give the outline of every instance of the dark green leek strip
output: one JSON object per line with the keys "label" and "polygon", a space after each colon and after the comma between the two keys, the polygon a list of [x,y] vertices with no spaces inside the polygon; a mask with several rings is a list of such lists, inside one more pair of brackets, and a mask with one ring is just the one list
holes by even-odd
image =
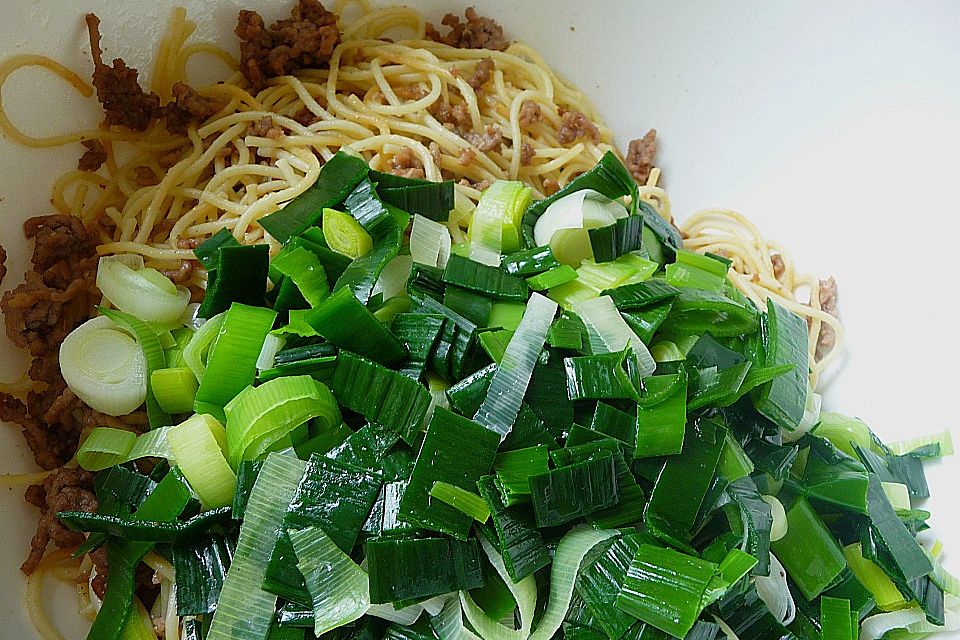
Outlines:
{"label": "dark green leek strip", "polygon": [[430,402],[430,394],[426,388],[410,378],[348,352],[340,352],[331,385],[331,389],[340,404],[362,415],[368,420],[382,425],[395,431],[409,444],[415,443]]}
{"label": "dark green leek strip", "polygon": [[[522,234],[528,246],[534,246],[533,231],[536,221],[553,202],[571,193],[586,189],[592,189],[612,199],[616,199],[625,196],[631,196],[631,214],[637,214],[640,206],[638,187],[627,170],[613,152],[608,151],[593,168],[575,178],[563,188],[547,198],[532,203],[527,209],[522,219]],[[682,246],[681,238],[677,246]],[[651,217],[644,213],[644,217]]]}
{"label": "dark green leek strip", "polygon": [[[740,640],[799,640],[778,621],[770,611],[766,604],[759,596],[756,589],[753,585],[748,585],[741,594],[732,590],[719,603],[717,608],[720,617],[736,634]],[[819,640],[819,636],[814,629],[814,635],[800,636],[806,640]]]}
{"label": "dark green leek strip", "polygon": [[678,291],[666,323],[670,334],[687,335],[709,333],[715,337],[727,337],[754,333],[759,327],[759,312],[749,303],[742,304],[722,294],[687,288]]}
{"label": "dark green leek strip", "polygon": [[237,472],[237,488],[232,505],[232,517],[236,520],[242,520],[250,493],[255,483],[263,464],[263,461],[242,461],[238,467]]}
{"label": "dark green leek strip", "polygon": [[740,549],[758,560],[754,570],[755,575],[768,575],[769,567],[770,534],[773,521],[770,505],[762,499],[754,481],[749,477],[744,477],[729,484],[726,489],[726,495],[729,501],[724,507],[731,529],[740,535]]}
{"label": "dark green leek strip", "polygon": [[557,448],[557,441],[546,428],[543,423],[525,402],[521,407],[520,411],[511,431],[501,443],[498,451],[502,453],[540,445],[544,445],[551,449]]}
{"label": "dark green leek strip", "polygon": [[644,309],[674,300],[680,294],[680,290],[661,279],[651,279],[642,282],[631,284],[608,290],[603,291],[601,295],[609,295],[620,311],[630,311]]}
{"label": "dark green leek strip", "polygon": [[199,318],[209,318],[228,309],[232,303],[241,303],[253,306],[264,306],[269,262],[269,247],[263,244],[241,246],[223,246],[217,249],[217,265],[215,270],[209,273],[206,292],[198,312]]}
{"label": "dark green leek strip", "polygon": [[630,350],[621,352],[607,353],[598,355],[564,358],[566,377],[567,396],[570,400],[629,399],[637,400],[639,395],[624,366]]}
{"label": "dark green leek strip", "polygon": [[[596,439],[577,445],[572,445],[569,438],[564,448],[551,452],[551,457],[558,467],[562,467],[609,454],[613,455],[616,475],[616,483],[619,496],[617,504],[598,511],[588,516],[588,520],[594,527],[603,529],[616,528],[634,524],[642,521],[646,502],[646,497],[625,461],[622,443],[608,436],[574,425],[571,429],[571,434],[592,434]],[[584,440],[586,436],[582,435],[576,440]]]}
{"label": "dark green leek strip", "polygon": [[672,308],[672,302],[663,302],[638,310],[620,312],[621,316],[627,324],[646,345],[650,345],[654,335],[659,329],[667,318]]}
{"label": "dark green leek strip", "polygon": [[349,289],[340,289],[307,314],[306,320],[319,334],[338,347],[352,352],[383,364],[394,364],[406,356],[406,348],[364,305],[360,303]]}
{"label": "dark green leek strip", "polygon": [[400,441],[399,435],[394,431],[379,424],[371,423],[351,434],[341,443],[329,450],[326,455],[343,463],[377,473],[383,471],[384,461],[390,450]]}
{"label": "dark green leek strip", "polygon": [[649,397],[656,397],[658,401],[649,403],[645,401],[637,406],[637,413],[634,458],[643,458],[679,454],[683,448],[686,420],[686,412],[687,380],[684,372],[675,374],[650,376],[644,380],[645,390],[644,401]]}
{"label": "dark green leek strip", "polygon": [[206,532],[210,527],[228,520],[230,516],[230,507],[223,507],[207,511],[185,521],[154,521],[141,518],[130,518],[83,512],[58,512],[58,517],[62,523],[73,530],[95,533],[103,533],[133,542],[167,542],[176,543],[192,540]]}
{"label": "dark green leek strip", "polygon": [[282,365],[291,363],[336,355],[338,350],[332,343],[323,343],[306,345],[297,347],[285,348],[277,353],[274,360],[274,365]]}
{"label": "dark green leek strip", "polygon": [[822,640],[855,640],[854,622],[851,616],[851,606],[848,600],[824,596],[820,602],[821,609],[820,616],[821,636]]}
{"label": "dark green leek strip", "polygon": [[501,262],[501,268],[511,275],[528,278],[560,266],[549,246],[541,246],[512,253],[504,256]]}
{"label": "dark green leek strip", "polygon": [[870,522],[870,529],[877,546],[889,556],[891,566],[895,567],[905,583],[928,575],[934,569],[925,553],[896,514],[883,491],[879,478],[875,475],[870,474],[867,498],[868,517]]}
{"label": "dark green leek strip", "polygon": [[[592,430],[621,442],[632,452],[636,448],[637,432],[635,417],[604,402],[598,402],[590,426]],[[570,443],[568,439],[568,446],[577,442]]]}
{"label": "dark green leek strip", "polygon": [[450,256],[443,275],[443,281],[449,285],[454,285],[498,299],[509,300],[526,301],[529,294],[529,288],[524,280],[511,275],[500,269],[479,263],[455,254]]}
{"label": "dark green leek strip", "polygon": [[348,465],[334,459],[314,455],[310,458],[303,476],[284,517],[284,526],[288,529],[303,529],[309,527],[320,527],[339,548],[346,553],[351,550],[379,492],[382,484],[381,476],[365,469]]}
{"label": "dark green leek strip", "polygon": [[529,481],[533,508],[538,527],[560,525],[618,504],[619,496],[616,479],[617,473],[613,455],[608,453],[541,474],[530,476]]}
{"label": "dark green leek strip", "polygon": [[575,269],[569,265],[561,265],[548,271],[526,279],[526,281],[529,287],[536,291],[542,291],[554,288],[577,279],[579,275]]}
{"label": "dark green leek strip", "polygon": [[678,638],[683,638],[695,624],[703,607],[702,600],[718,569],[716,564],[671,549],[661,548],[648,544],[641,544],[631,562],[615,605],[629,614]]}
{"label": "dark green leek strip", "polygon": [[[112,541],[107,548],[108,561],[111,567],[101,608],[87,635],[88,640],[115,640],[121,637],[121,632],[130,613],[134,595],[136,570],[142,558],[153,546],[153,542],[138,542],[118,539]],[[184,483],[173,473],[168,473],[145,499],[133,519],[173,521],[177,518],[191,499],[190,492]]]}
{"label": "dark green leek strip", "polygon": [[455,591],[472,589],[481,586],[483,581],[479,546],[475,540],[464,542],[442,538],[400,539],[369,540],[365,545],[369,579],[370,601],[375,604],[430,597]]}
{"label": "dark green leek strip", "polygon": [[611,261],[623,255],[640,249],[642,244],[642,233],[644,226],[644,216],[629,216],[618,220],[614,223],[603,227],[592,229],[588,231],[595,262],[600,263]]}
{"label": "dark green leek strip", "polygon": [[215,234],[196,247],[193,251],[196,258],[207,271],[216,270],[218,266],[218,250],[222,247],[235,247],[240,245],[229,229],[222,228]]}
{"label": "dark green leek strip", "polygon": [[315,255],[306,249],[298,247],[288,252],[283,252],[273,260],[272,265],[285,276],[285,283],[287,278],[294,283],[304,299],[311,306],[316,306],[320,304],[329,296],[330,288],[326,273],[322,265]]}
{"label": "dark green leek strip", "polygon": [[414,300],[420,303],[428,297],[440,302],[443,298],[446,286],[443,280],[443,268],[416,263],[413,263],[406,284],[407,293]]}
{"label": "dark green leek strip", "polygon": [[362,159],[338,152],[324,164],[314,184],[287,204],[284,208],[259,220],[259,224],[274,238],[282,243],[286,243],[290,238],[299,234],[320,220],[324,208],[333,207],[340,203],[369,172],[366,162]]}
{"label": "dark green leek strip", "polygon": [[843,599],[849,601],[852,616],[856,622],[865,617],[876,607],[876,602],[871,592],[863,585],[849,568],[845,568],[836,583],[823,593],[821,598],[831,597]]}
{"label": "dark green leek strip", "polygon": [[650,532],[669,543],[683,545],[689,542],[696,518],[712,480],[721,454],[726,429],[720,424],[710,419],[694,419],[688,424],[681,454],[667,459],[656,480],[645,514],[644,520]]}
{"label": "dark green leek strip", "polygon": [[448,320],[444,327],[440,340],[431,358],[431,366],[435,372],[446,380],[453,381],[462,379],[470,370],[472,350],[476,342],[476,336],[477,328],[475,324],[432,298],[427,298],[422,301],[419,312],[424,313],[445,315]]}
{"label": "dark green leek strip", "polygon": [[911,498],[924,498],[929,497],[929,491],[921,459],[912,455],[896,456],[883,456],[857,444],[853,444],[854,450],[869,472],[877,475],[882,482],[896,482],[906,485]]}
{"label": "dark green leek strip", "polygon": [[235,549],[236,540],[231,540],[220,534],[212,534],[193,543],[173,546],[171,559],[175,572],[175,582],[177,590],[177,616],[201,615],[213,612]]}
{"label": "dark green leek strip", "polygon": [[728,406],[743,397],[754,389],[763,385],[781,376],[789,374],[793,369],[793,365],[786,364],[782,365],[762,366],[753,365],[749,368],[740,385],[737,391],[726,397],[720,399],[715,402],[719,406]]}
{"label": "dark green leek strip", "polygon": [[[351,263],[351,259],[328,248],[325,243],[319,243],[311,240],[307,233],[315,229],[322,237],[322,232],[317,227],[312,227],[305,232],[303,237],[295,237],[290,239],[278,255],[282,254],[286,251],[291,251],[297,248],[305,248],[315,255],[326,272],[330,282],[336,281]],[[272,267],[271,276],[275,275]]]}
{"label": "dark green leek strip", "polygon": [[377,191],[383,201],[412,214],[418,214],[439,222],[445,222],[454,206],[454,184],[451,179],[440,182],[404,177],[372,170],[370,174],[371,180],[377,184]]}
{"label": "dark green leek strip", "polygon": [[332,378],[336,364],[337,356],[326,356],[282,364],[260,372],[257,376],[257,384],[262,384],[280,377],[290,376],[309,375],[316,380],[328,384]]}
{"label": "dark green leek strip", "polygon": [[488,473],[492,466],[500,440],[499,435],[474,422],[437,406],[431,419],[408,485],[401,500],[399,516],[404,522],[450,535],[462,540],[466,539],[473,522],[472,518],[447,504],[431,499],[430,492],[435,482],[442,481],[472,492],[480,477]]}
{"label": "dark green leek strip", "polygon": [[611,546],[591,563],[582,568],[574,587],[593,617],[594,624],[602,629],[609,638],[620,638],[637,621],[614,606],[621,590],[631,563],[641,545],[653,541],[644,533],[627,533],[615,540]]}
{"label": "dark green leek strip", "polygon": [[643,215],[645,228],[655,236],[658,246],[652,247],[647,241],[648,236],[645,234],[644,250],[645,248],[651,256],[656,252],[662,253],[665,258],[673,260],[677,250],[681,250],[683,246],[683,239],[678,229],[672,224],[659,215],[650,204],[641,200],[637,203],[639,212]]}
{"label": "dark green leek strip", "polygon": [[287,529],[281,529],[264,570],[264,575],[261,586],[264,591],[278,596],[286,600],[302,605],[307,605],[312,601],[304,579],[297,566],[298,559]]}
{"label": "dark green leek strip", "polygon": [[688,411],[694,411],[706,407],[717,407],[733,398],[735,400],[752,366],[752,362],[744,361],[725,369],[719,370],[714,366],[699,369],[691,378],[691,388],[688,401]]}
{"label": "dark green leek strip", "polygon": [[496,475],[496,482],[502,498],[505,505],[509,506],[530,500],[529,476],[549,472],[549,449],[547,445],[539,445],[531,447],[497,454],[493,464]]}
{"label": "dark green leek strip", "polygon": [[812,600],[832,584],[847,565],[839,544],[820,517],[805,498],[799,498],[787,512],[788,529],[785,536],[771,545],[772,550],[807,600]]}
{"label": "dark green leek strip", "polygon": [[401,313],[393,318],[391,325],[391,331],[406,348],[408,353],[407,357],[398,365],[400,371],[412,378],[419,380],[425,370],[429,358],[440,338],[446,318],[439,314]]}
{"label": "dark green leek strip", "polygon": [[278,284],[271,293],[276,293],[276,298],[272,301],[272,306],[277,313],[282,317],[286,317],[291,310],[300,310],[309,308],[311,306],[304,297],[300,290],[292,279],[287,277],[282,277]]}
{"label": "dark green leek strip", "polygon": [[803,475],[799,480],[792,478],[787,480],[790,487],[797,492],[819,501],[835,505],[843,509],[863,514],[867,513],[867,498],[869,482],[868,470],[858,461],[853,459],[832,445],[828,440],[814,436],[810,436],[803,441],[809,444],[809,451]]}
{"label": "dark green leek strip", "polygon": [[478,326],[487,326],[493,305],[493,299],[466,289],[451,285],[445,288],[442,302],[448,308]]}
{"label": "dark green leek strip", "polygon": [[358,221],[363,228],[375,239],[382,237],[389,231],[392,217],[390,212],[378,196],[375,186],[369,179],[362,179],[344,201],[344,206],[349,214]]}
{"label": "dark green leek strip", "polygon": [[525,396],[525,401],[541,420],[553,436],[558,437],[567,429],[574,420],[574,404],[568,397],[566,371],[563,357],[558,352],[550,350],[547,357],[542,356],[535,368]]}
{"label": "dark green leek strip", "polygon": [[383,236],[377,239],[372,250],[363,256],[355,259],[349,264],[337,280],[333,288],[336,291],[346,288],[350,289],[360,302],[366,304],[370,299],[374,287],[381,273],[388,262],[398,255],[403,242],[403,232],[407,223],[400,217],[406,213],[390,211],[393,219],[385,221],[382,225],[387,228]]}
{"label": "dark green leek strip", "polygon": [[276,313],[271,310],[234,303],[227,312],[217,337],[209,353],[206,373],[203,377],[196,395],[196,402],[222,407],[253,382],[256,372],[256,364],[262,345],[276,318]]}
{"label": "dark green leek strip", "polygon": [[506,506],[495,484],[495,477],[491,475],[480,479],[477,484],[478,491],[490,508],[492,521],[506,569],[512,579],[517,582],[551,563],[551,557],[541,534],[536,527],[533,512],[529,505]]}
{"label": "dark green leek strip", "polygon": [[484,399],[497,367],[495,362],[463,379],[448,389],[446,393],[453,409],[462,415],[474,415],[481,405]]}
{"label": "dark green leek strip", "polygon": [[766,326],[766,366],[790,364],[794,370],[776,378],[761,388],[759,394],[755,399],[755,405],[760,412],[783,428],[789,430],[795,429],[803,417],[808,383],[807,325],[803,319],[768,299],[767,303]]}
{"label": "dark green leek strip", "polygon": [[555,348],[576,351],[582,351],[586,342],[585,337],[586,330],[582,322],[577,317],[564,312],[560,317],[555,320],[548,332],[547,339],[548,344]]}

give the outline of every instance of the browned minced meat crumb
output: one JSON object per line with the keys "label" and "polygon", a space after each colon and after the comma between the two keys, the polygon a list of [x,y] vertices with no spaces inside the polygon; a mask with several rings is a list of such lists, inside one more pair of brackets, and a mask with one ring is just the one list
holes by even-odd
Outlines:
{"label": "browned minced meat crumb", "polygon": [[425,174],[422,163],[416,155],[409,148],[405,147],[390,160],[391,169],[390,173],[407,178],[424,178]]}
{"label": "browned minced meat crumb", "polygon": [[493,60],[489,58],[482,58],[476,66],[471,77],[466,81],[474,90],[478,89],[489,81],[495,68]]}
{"label": "browned minced meat crumb", "polygon": [[472,164],[476,157],[476,152],[472,149],[467,148],[461,151],[458,158],[458,163],[462,166],[468,166]]}
{"label": "browned minced meat crumb", "polygon": [[5,249],[0,245],[0,284],[7,273],[7,269],[5,263],[7,256]]}
{"label": "browned minced meat crumb", "polygon": [[778,254],[772,254],[770,257],[771,263],[773,268],[773,272],[776,279],[779,280],[783,277],[786,267],[782,255]]}
{"label": "browned minced meat crumb", "polygon": [[80,469],[59,469],[45,479],[40,489],[30,487],[26,496],[28,500],[40,508],[42,514],[38,524],[37,531],[31,542],[31,551],[20,570],[29,575],[34,571],[44,554],[49,542],[53,542],[59,548],[75,547],[85,541],[84,533],[68,530],[56,516],[59,511],[81,511],[91,513],[97,511],[98,503],[93,491],[93,473]]}
{"label": "browned minced meat crumb", "polygon": [[656,139],[657,133],[656,129],[651,129],[641,138],[632,140],[629,144],[626,159],[627,169],[639,184],[646,184],[652,169],[657,149],[657,143]]}
{"label": "browned minced meat crumb", "polygon": [[548,196],[555,193],[560,189],[559,185],[556,180],[548,178],[543,180],[542,187],[543,185],[544,194]]}
{"label": "browned minced meat crumb", "polygon": [[286,75],[299,68],[318,67],[328,61],[334,49],[340,41],[340,33],[336,25],[337,16],[323,7],[317,0],[299,0],[288,19],[277,21],[268,28],[259,14],[255,11],[241,10],[235,32],[240,40],[241,71],[256,92],[262,89],[270,77]]}
{"label": "browned minced meat crumb", "polygon": [[265,116],[257,121],[247,129],[247,135],[275,139],[283,136],[283,130],[275,125],[271,116]]}
{"label": "browned minced meat crumb", "polygon": [[107,159],[108,156],[105,148],[101,141],[97,139],[83,140],[80,143],[87,149],[78,161],[78,170],[85,171],[93,172],[98,170]]}
{"label": "browned minced meat crumb", "polygon": [[463,134],[463,138],[468,142],[484,153],[499,149],[503,141],[502,131],[499,126],[493,125],[487,125],[483,133],[477,132],[468,132]]}
{"label": "browned minced meat crumb", "polygon": [[405,84],[394,87],[393,88],[394,93],[400,98],[406,100],[417,100],[422,98],[427,95],[427,91],[420,86],[415,84]]}
{"label": "browned minced meat crumb", "polygon": [[465,104],[459,104],[451,105],[441,102],[437,102],[428,107],[428,112],[436,118],[442,125],[451,130],[461,130],[470,126],[471,122],[469,112]]}
{"label": "browned minced meat crumb", "polygon": [[151,121],[159,116],[161,112],[159,97],[153,93],[145,93],[138,83],[138,73],[136,69],[129,68],[122,59],[116,58],[111,66],[106,65],[102,59],[102,50],[100,46],[99,18],[91,13],[86,16],[92,55],[94,63],[93,84],[96,89],[98,99],[103,106],[105,114],[105,120],[108,125],[120,125],[136,131],[143,131],[150,125]]}
{"label": "browned minced meat crumb", "polygon": [[587,118],[582,112],[576,111],[564,111],[561,115],[561,124],[558,133],[558,139],[561,144],[568,144],[580,139],[587,138],[595,143],[599,141],[599,130],[596,125]]}
{"label": "browned minced meat crumb", "polygon": [[292,117],[295,121],[304,126],[309,126],[322,119],[304,106],[299,109]]}
{"label": "browned minced meat crumb", "polygon": [[140,165],[135,167],[134,166],[135,181],[138,187],[145,187],[159,184],[160,180],[159,176],[156,175],[151,167],[144,165]]}
{"label": "browned minced meat crumb", "polygon": [[465,11],[466,22],[461,23],[459,17],[450,13],[446,14],[440,22],[451,29],[446,36],[440,34],[438,30],[429,22],[426,26],[426,38],[458,48],[478,49],[505,50],[508,45],[503,29],[495,20],[478,15],[472,6]]}
{"label": "browned minced meat crumb", "polygon": [[195,120],[206,120],[220,111],[227,103],[223,100],[215,97],[201,96],[191,87],[181,82],[176,82],[172,88],[173,100],[165,106],[166,126],[170,132],[182,134],[186,132],[188,124]]}
{"label": "browned minced meat crumb", "polygon": [[109,569],[107,557],[107,546],[105,545],[93,551],[88,554],[96,570],[96,574],[91,582],[91,587],[95,594],[102,600],[106,592],[107,580],[109,573]]}
{"label": "browned minced meat crumb", "polygon": [[474,182],[466,178],[461,178],[458,182],[461,186],[470,187],[482,192],[484,191],[492,184],[490,180],[486,179]]}
{"label": "browned minced meat crumb", "polygon": [[521,143],[521,157],[520,162],[522,166],[526,166],[530,164],[535,154],[533,146],[526,142]]}
{"label": "browned minced meat crumb", "polygon": [[537,102],[528,99],[523,101],[520,108],[519,115],[519,125],[528,127],[543,120],[543,114],[540,106]]}
{"label": "browned minced meat crumb", "polygon": [[[839,317],[837,304],[838,294],[838,288],[834,278],[831,276],[828,280],[819,280],[819,301],[821,310],[835,317]],[[826,356],[833,348],[836,343],[836,335],[834,329],[822,322],[815,353],[815,358],[819,360]]]}
{"label": "browned minced meat crumb", "polygon": [[180,266],[175,269],[162,270],[161,273],[178,285],[182,285],[188,282],[192,276],[196,263],[192,260],[181,260]]}

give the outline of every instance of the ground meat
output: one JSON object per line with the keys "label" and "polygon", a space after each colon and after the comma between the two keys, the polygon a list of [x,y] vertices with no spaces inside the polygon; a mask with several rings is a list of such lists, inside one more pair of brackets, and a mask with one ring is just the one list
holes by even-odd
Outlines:
{"label": "ground meat", "polygon": [[340,33],[336,24],[337,16],[323,7],[317,0],[300,0],[291,12],[291,18],[279,21],[267,28],[261,16],[253,11],[241,10],[235,32],[240,40],[241,70],[256,92],[263,88],[269,78],[289,74],[297,68],[318,67],[327,61],[340,40]]}
{"label": "ground meat", "polygon": [[409,148],[405,147],[391,159],[390,163],[391,167],[390,173],[407,178],[416,178],[423,179],[425,175],[424,169],[422,164],[418,157]]}
{"label": "ground meat", "polygon": [[[828,279],[819,281],[819,301],[821,310],[835,317],[839,317],[837,304],[838,294],[838,288],[833,276]],[[836,342],[836,335],[833,328],[825,324],[821,323],[821,327],[816,348],[815,357],[818,361],[826,356],[833,348]]]}
{"label": "ground meat", "polygon": [[458,163],[462,166],[470,166],[474,161],[476,157],[476,152],[472,149],[467,148],[461,151],[458,158]]}
{"label": "ground meat", "polygon": [[626,159],[626,166],[633,177],[641,185],[646,183],[652,169],[657,147],[656,138],[657,134],[656,129],[651,129],[641,138],[633,140],[629,143]]}
{"label": "ground meat", "polygon": [[[45,479],[42,485],[43,494],[40,506],[42,513],[36,533],[31,542],[31,552],[20,570],[29,575],[34,571],[44,554],[49,542],[53,541],[60,548],[76,547],[85,540],[84,533],[68,530],[55,515],[61,511],[81,511],[91,513],[97,511],[98,503],[93,491],[93,474],[81,469],[59,469]],[[39,490],[31,489],[31,501],[40,502]]]}
{"label": "ground meat", "polygon": [[458,16],[448,13],[442,19],[441,24],[451,28],[445,37],[429,22],[426,26],[426,38],[458,48],[504,50],[508,45],[503,29],[496,21],[478,15],[472,6],[465,11],[466,22],[461,23]]}
{"label": "ground meat", "polygon": [[0,245],[0,282],[1,284],[7,272],[7,269],[5,263],[7,256],[5,249]]}
{"label": "ground meat", "polygon": [[180,285],[186,284],[192,276],[196,263],[192,260],[182,260],[179,267],[177,269],[167,270],[162,270],[161,273],[171,279],[175,284]]}
{"label": "ground meat", "polygon": [[489,81],[495,68],[493,60],[489,58],[483,58],[478,63],[472,75],[466,82],[474,89],[478,89]]}
{"label": "ground meat", "polygon": [[94,593],[102,600],[106,592],[107,580],[109,573],[109,569],[107,557],[107,546],[103,545],[88,554],[92,561],[96,570],[96,574],[91,582],[91,587]]}
{"label": "ground meat", "polygon": [[521,157],[520,162],[522,166],[526,166],[530,164],[535,154],[533,146],[526,142],[521,143]]}
{"label": "ground meat", "polygon": [[543,185],[544,194],[548,196],[555,193],[560,189],[559,185],[556,180],[548,178],[543,180],[542,187]]}
{"label": "ground meat", "polygon": [[786,267],[782,255],[778,254],[773,254],[770,258],[773,269],[774,275],[777,280],[781,280],[785,272]]}
{"label": "ground meat", "polygon": [[156,175],[151,167],[144,165],[134,167],[135,181],[138,187],[145,187],[159,184],[160,180],[159,176]]}
{"label": "ground meat", "polygon": [[225,106],[226,102],[220,98],[200,96],[192,87],[178,81],[172,86],[173,100],[165,106],[164,111],[166,118],[166,127],[171,133],[180,134],[185,133],[189,124],[194,121],[203,121],[217,113]]}
{"label": "ground meat", "polygon": [[596,125],[592,122],[582,113],[578,111],[564,111],[561,115],[561,124],[558,133],[558,139],[561,144],[569,144],[580,139],[587,138],[595,143],[599,141],[599,131]]}
{"label": "ground meat", "polygon": [[484,153],[499,149],[502,144],[503,140],[502,132],[499,126],[493,125],[487,125],[483,133],[475,132],[468,132],[463,134],[463,138],[468,142]]}
{"label": "ground meat", "polygon": [[471,122],[469,111],[465,104],[461,104],[451,105],[440,102],[436,102],[427,109],[440,123],[450,130],[459,131],[465,129],[470,126]]}
{"label": "ground meat", "polygon": [[273,139],[280,138],[283,134],[283,130],[275,125],[272,117],[266,116],[259,120],[247,129],[247,135],[262,137]]}
{"label": "ground meat", "polygon": [[322,118],[318,116],[304,106],[293,115],[292,117],[295,121],[304,126],[309,126],[321,120]]}
{"label": "ground meat", "polygon": [[404,84],[393,87],[394,93],[400,98],[404,100],[413,101],[418,100],[427,95],[427,91],[420,86],[415,84]]}
{"label": "ground meat", "polygon": [[528,99],[523,101],[520,108],[519,117],[519,122],[521,126],[528,127],[543,120],[543,114],[540,106],[537,102]]}
{"label": "ground meat", "polygon": [[492,184],[490,180],[486,179],[481,180],[477,182],[471,181],[465,178],[461,178],[458,182],[461,186],[472,188],[482,192],[484,191]]}
{"label": "ground meat", "polygon": [[80,142],[87,150],[81,157],[78,162],[78,169],[84,171],[95,172],[101,167],[108,157],[106,150],[101,141],[97,139],[83,140]]}
{"label": "ground meat", "polygon": [[94,63],[93,84],[96,89],[98,99],[102,105],[105,113],[105,122],[109,125],[120,125],[136,131],[143,131],[150,125],[151,121],[159,116],[161,112],[159,97],[153,93],[145,93],[138,83],[138,73],[136,69],[129,68],[122,59],[115,59],[112,66],[106,65],[102,59],[102,50],[100,46],[99,18],[91,13],[86,16],[92,55]]}

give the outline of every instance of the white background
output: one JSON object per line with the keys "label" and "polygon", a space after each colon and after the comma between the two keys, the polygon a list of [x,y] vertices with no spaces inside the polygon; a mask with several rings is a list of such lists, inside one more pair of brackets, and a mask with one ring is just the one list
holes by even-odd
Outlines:
{"label": "white background", "polygon": [[[429,1],[413,3],[437,19],[444,11],[478,3],[480,12],[500,19],[511,38],[521,38],[539,48],[549,62],[583,87],[602,107],[622,146],[652,126],[660,130],[660,163],[679,218],[701,207],[720,205],[740,210],[793,251],[801,269],[838,277],[842,312],[849,336],[849,354],[841,376],[834,376],[826,394],[826,407],[860,416],[885,439],[899,439],[955,426],[960,341],[957,323],[958,172],[960,164],[960,3],[952,2],[587,2]],[[144,71],[172,5],[187,5],[201,35],[230,38],[238,8],[264,8],[268,20],[287,12],[288,2],[260,0],[155,0],[149,3],[115,0],[9,0],[0,23],[0,56],[29,52],[48,53],[86,76],[90,71],[82,13],[94,9],[102,18],[106,57],[121,56]],[[0,241],[9,251],[7,288],[13,286],[27,259],[18,224],[29,215],[49,213],[49,187],[54,176],[75,164],[81,147],[30,152],[0,139]],[[57,81],[32,70],[13,77],[3,94],[5,108],[15,121],[36,134],[97,123],[96,101],[83,101]],[[26,552],[36,515],[15,490],[0,495],[0,520],[5,542],[0,549],[0,637],[34,638],[21,606],[23,579],[17,568]],[[953,492],[960,478],[960,462],[950,460],[929,470],[934,528],[951,549],[960,548],[960,521]],[[0,430],[0,472],[32,470],[30,459],[15,428]],[[0,377],[14,379],[26,364],[0,337]],[[68,597],[58,611],[69,637],[84,637],[84,627],[69,619],[73,602]],[[960,570],[959,551],[948,565]]]}

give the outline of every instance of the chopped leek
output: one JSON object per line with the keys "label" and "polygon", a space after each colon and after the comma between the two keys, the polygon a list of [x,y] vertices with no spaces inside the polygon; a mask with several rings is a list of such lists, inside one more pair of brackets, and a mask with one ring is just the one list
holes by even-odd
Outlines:
{"label": "chopped leek", "polygon": [[90,407],[108,415],[117,416],[129,414],[142,405],[147,395],[147,365],[144,353],[130,334],[121,330],[109,317],[101,316],[90,320],[73,330],[63,341],[60,348],[60,369],[64,379],[74,394]]}
{"label": "chopped leek", "polygon": [[430,496],[460,511],[477,522],[484,523],[489,519],[490,511],[487,505],[479,495],[455,485],[442,481],[436,481],[429,491]]}
{"label": "chopped leek", "polygon": [[323,212],[322,225],[324,237],[330,249],[351,259],[356,259],[369,253],[372,249],[373,241],[370,235],[354,217],[330,208],[325,208]]}
{"label": "chopped leek", "polygon": [[530,202],[532,190],[521,182],[497,180],[484,191],[471,219],[469,230],[470,244],[470,259],[485,265],[500,266],[502,252],[513,252],[520,248],[520,226],[522,217]]}
{"label": "chopped leek", "polygon": [[196,378],[190,369],[186,367],[158,369],[151,373],[150,386],[161,409],[170,414],[186,413],[192,410],[198,386]]}
{"label": "chopped leek", "polygon": [[445,225],[439,223],[419,215],[415,214],[410,239],[410,249],[412,258],[414,262],[434,267],[444,268],[451,254],[451,236]]}
{"label": "chopped leek", "polygon": [[181,424],[169,429],[167,436],[171,451],[179,468],[201,500],[204,507],[210,509],[232,505],[236,490],[237,478],[225,459],[226,435],[224,427],[214,418],[208,415],[196,415]]}
{"label": "chopped leek", "polygon": [[574,309],[586,327],[591,349],[596,354],[620,352],[627,348],[631,349],[637,361],[639,376],[644,377],[651,375],[656,368],[656,364],[646,347],[625,322],[609,296],[602,296],[593,300],[585,301],[575,305]]}
{"label": "chopped leek", "polygon": [[184,287],[177,287],[171,280],[154,269],[144,268],[141,258],[139,268],[132,268],[121,259],[127,256],[106,256],[99,259],[96,280],[97,287],[108,301],[117,308],[145,322],[160,325],[179,325],[179,321],[190,300],[190,291]]}

